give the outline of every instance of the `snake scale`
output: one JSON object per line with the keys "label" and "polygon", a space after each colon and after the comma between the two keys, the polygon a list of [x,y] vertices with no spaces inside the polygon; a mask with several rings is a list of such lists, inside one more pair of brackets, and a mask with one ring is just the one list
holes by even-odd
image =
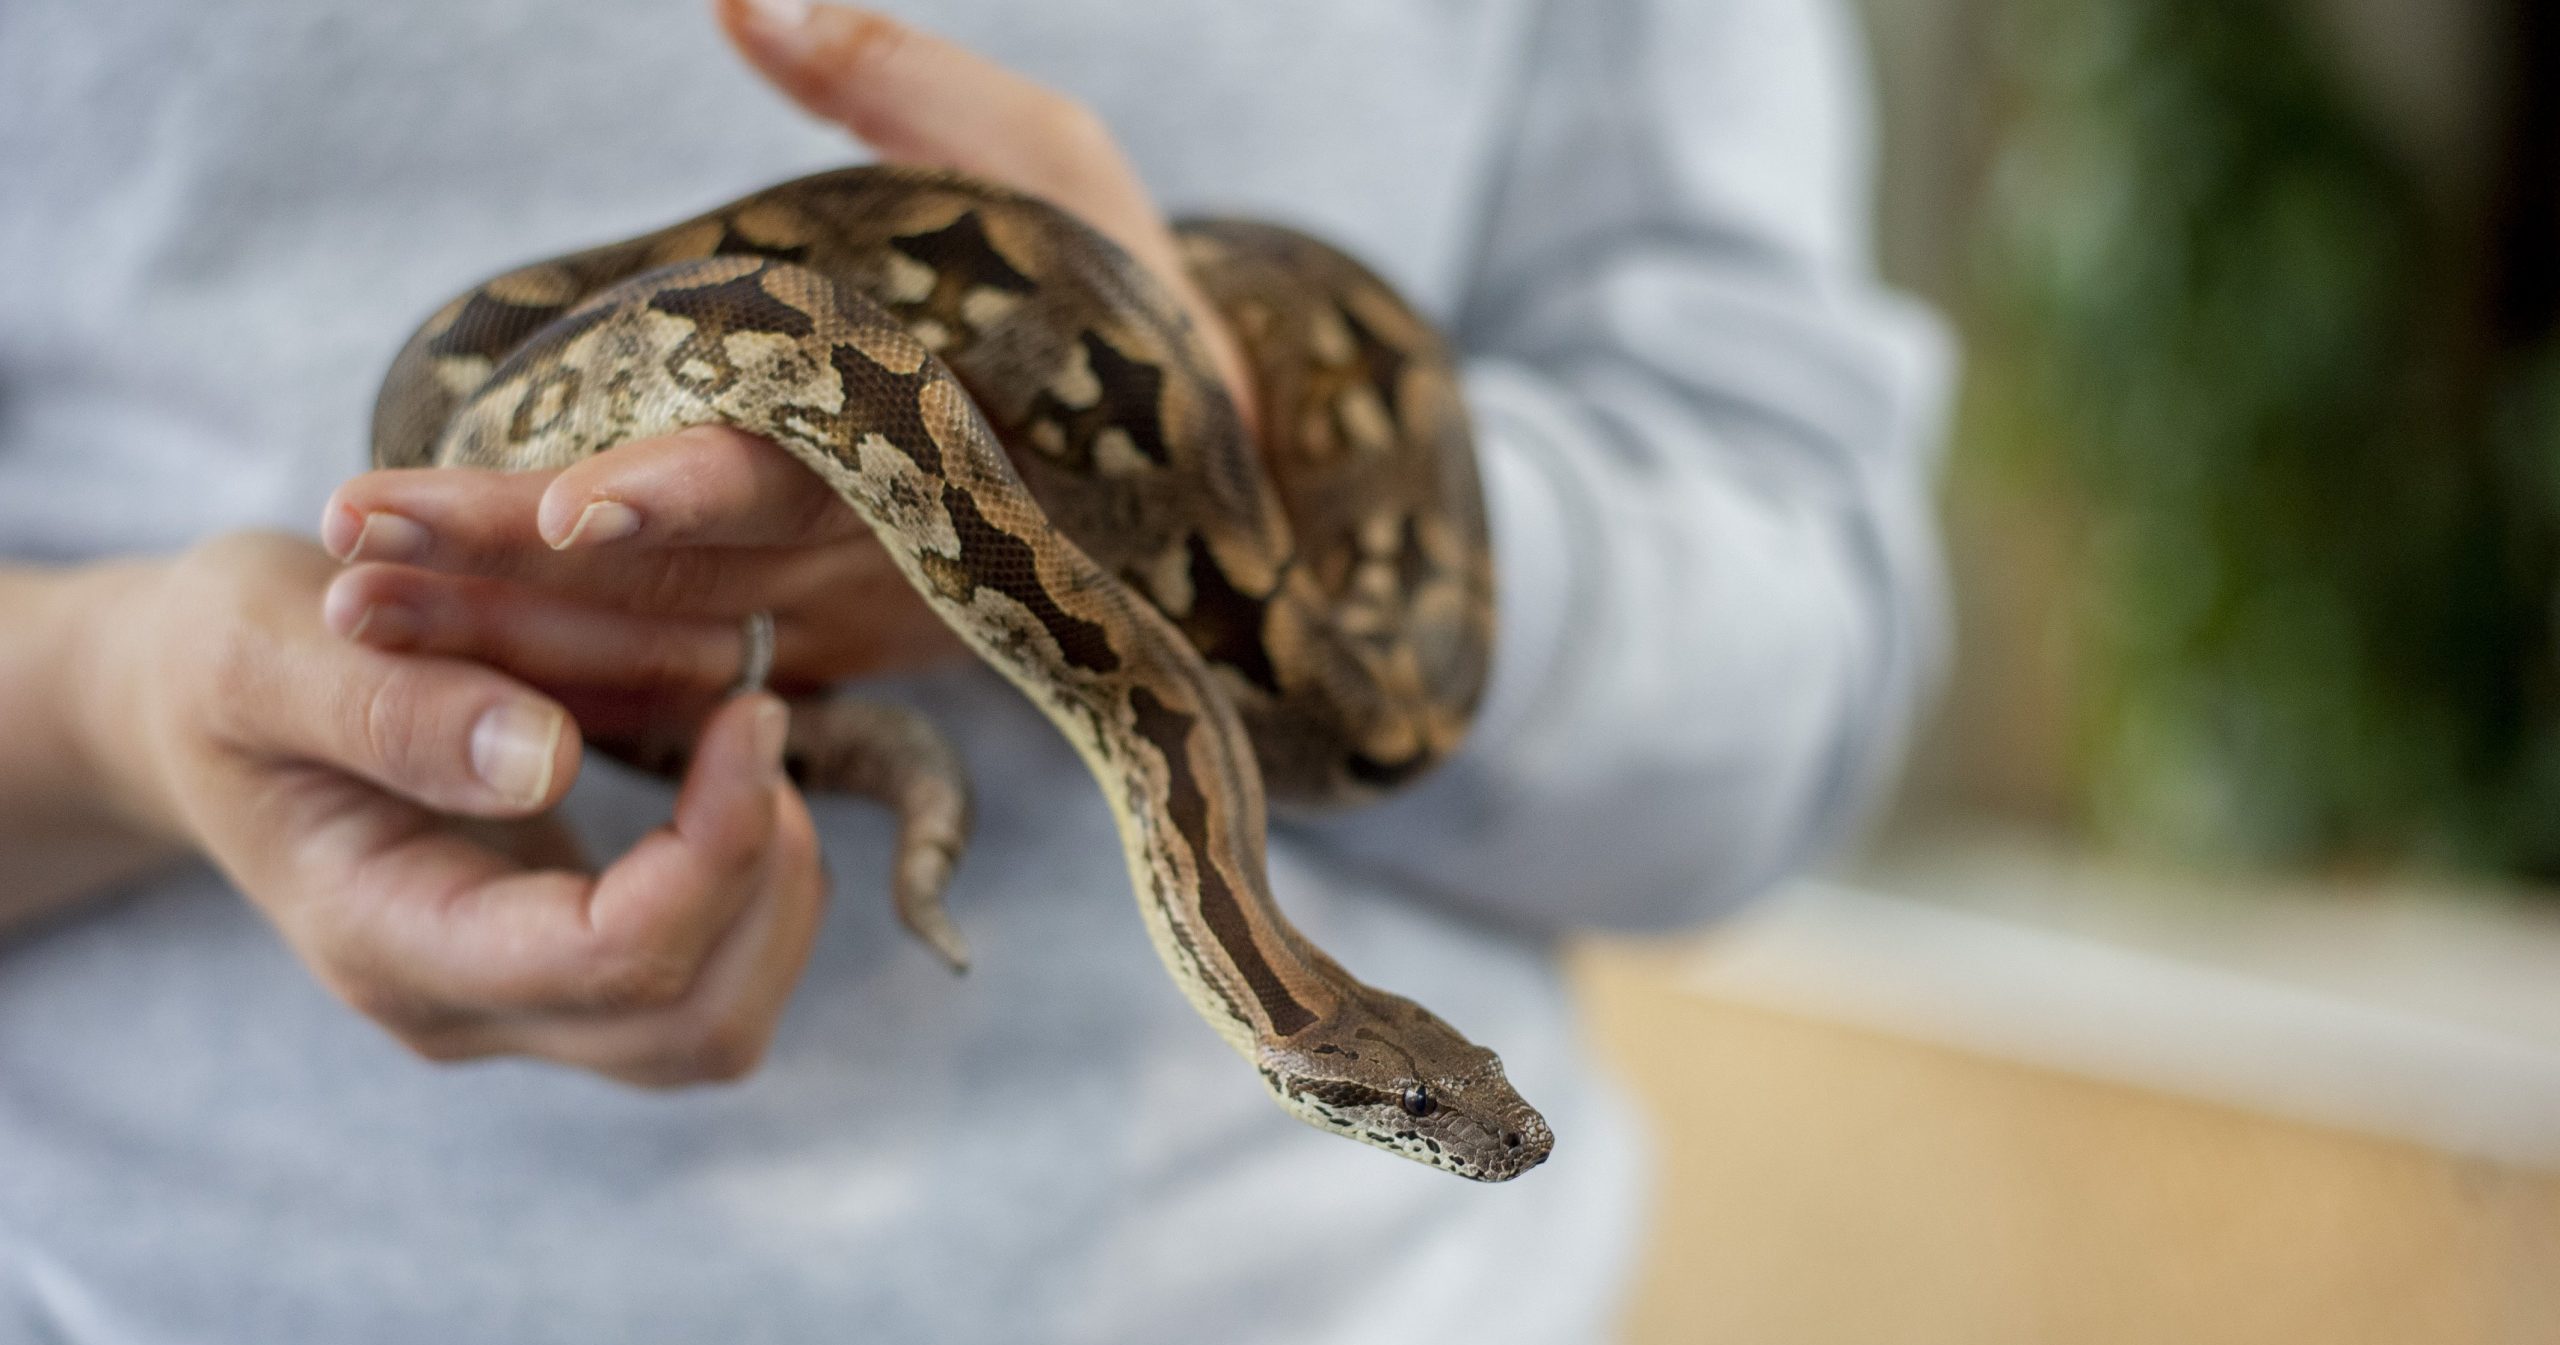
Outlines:
{"label": "snake scale", "polygon": [[[767,438],[807,465],[868,522],[911,584],[975,652],[1025,692],[1078,749],[1110,802],[1152,943],[1191,1004],[1253,1066],[1280,1106],[1314,1125],[1479,1181],[1508,1180],[1547,1158],[1553,1136],[1487,1051],[1417,1004],[1360,982],[1293,927],[1273,902],[1265,867],[1266,798],[1304,807],[1360,800],[1418,776],[1455,748],[1484,684],[1492,639],[1493,575],[1470,435],[1443,342],[1383,281],[1325,243],[1267,223],[1208,219],[1177,227],[1186,266],[1245,346],[1264,409],[1249,433],[1179,304],[1116,245],[1042,201],[954,174],[875,165],[785,182],[661,231],[506,272],[453,299],[412,336],[384,380],[373,423],[376,465],[552,469],[632,439],[718,422]],[[940,900],[968,824],[958,757],[928,723],[888,707],[814,698],[795,704],[788,761],[805,784],[881,796],[902,815],[893,897],[909,927],[958,966],[964,956]]]}

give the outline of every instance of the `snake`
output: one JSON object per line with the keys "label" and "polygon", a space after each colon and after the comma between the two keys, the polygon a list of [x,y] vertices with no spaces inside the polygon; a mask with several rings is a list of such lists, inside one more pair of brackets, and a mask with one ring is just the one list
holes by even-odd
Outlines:
{"label": "snake", "polygon": [[[408,338],[383,380],[372,421],[375,466],[553,470],[626,441],[717,423],[767,439],[811,470],[867,523],[906,580],[976,655],[1022,691],[1077,750],[1108,801],[1151,943],[1183,995],[1288,1112],[1322,1129],[1478,1181],[1507,1181],[1548,1158],[1553,1134],[1489,1051],[1419,1004],[1358,980],[1292,924],[1274,901],[1265,860],[1269,811],[1348,807],[1410,784],[1458,748],[1488,680],[1494,629],[1494,569],[1473,442],[1447,341],[1375,272],[1312,234],[1244,217],[1176,222],[1181,265],[1241,344],[1262,411],[1248,427],[1172,286],[1072,214],[1026,194],[945,170],[867,164],[779,183],[655,232],[504,271],[445,303]],[[958,969],[968,955],[942,904],[970,826],[961,757],[933,724],[906,708],[828,695],[794,700],[785,765],[804,787],[871,795],[899,814],[890,897],[906,927]],[[665,771],[669,748],[636,742],[602,747]]]}

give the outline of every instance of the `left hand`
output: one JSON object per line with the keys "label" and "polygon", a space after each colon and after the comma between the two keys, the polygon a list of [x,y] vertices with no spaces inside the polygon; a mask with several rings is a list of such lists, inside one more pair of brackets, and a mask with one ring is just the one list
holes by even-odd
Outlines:
{"label": "left hand", "polygon": [[[775,686],[806,689],[869,673],[920,668],[963,657],[963,647],[910,589],[860,520],[811,473],[766,441],[724,427],[704,427],[622,445],[558,472],[508,473],[452,469],[376,471],[349,481],[330,500],[322,540],[348,568],[329,588],[324,614],[338,634],[378,648],[486,661],[557,695],[591,734],[616,737],[649,723],[706,714],[741,668],[740,619],[761,609],[776,616]],[[863,10],[791,0],[714,0],[721,25],[752,65],[805,108],[848,129],[892,161],[953,168],[1048,199],[1119,243],[1182,301],[1252,425],[1247,367],[1235,339],[1183,271],[1171,230],[1099,118],[1083,105],[948,42]]]}

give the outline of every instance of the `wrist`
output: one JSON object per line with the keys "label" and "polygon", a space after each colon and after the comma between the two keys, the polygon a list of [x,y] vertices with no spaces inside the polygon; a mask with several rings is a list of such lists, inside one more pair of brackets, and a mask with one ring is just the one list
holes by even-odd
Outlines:
{"label": "wrist", "polygon": [[0,569],[0,721],[10,730],[0,745],[0,931],[114,885],[184,852],[167,827],[146,820],[152,812],[122,780],[134,777],[134,769],[117,761],[107,723],[136,717],[130,709],[119,710],[98,673],[112,670],[95,637],[141,578],[132,565],[67,570]]}
{"label": "wrist", "polygon": [[143,641],[157,627],[160,590],[172,566],[165,559],[101,562],[63,575],[50,611],[51,688],[48,698],[60,738],[55,748],[64,794],[86,818],[112,826],[155,855],[186,849],[187,834],[171,801],[155,747],[153,701],[146,693],[144,672],[150,660]]}

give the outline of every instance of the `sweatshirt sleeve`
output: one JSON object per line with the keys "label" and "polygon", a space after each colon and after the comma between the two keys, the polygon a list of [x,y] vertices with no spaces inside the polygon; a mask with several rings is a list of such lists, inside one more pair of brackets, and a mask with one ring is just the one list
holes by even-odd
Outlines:
{"label": "sweatshirt sleeve", "polygon": [[1933,320],[1880,291],[1868,270],[1864,74],[1851,17],[1831,0],[1551,0],[1523,64],[1515,130],[1487,201],[1482,242],[1455,328],[1479,441],[1500,583],[1495,670],[1478,724],[1456,757],[1408,792],[1358,812],[1292,823],[1293,835],[1429,896],[1533,930],[1670,928],[1719,913],[1801,866],[1852,829],[1893,768],[1941,648],[1940,579],[1929,489],[1951,357]]}

